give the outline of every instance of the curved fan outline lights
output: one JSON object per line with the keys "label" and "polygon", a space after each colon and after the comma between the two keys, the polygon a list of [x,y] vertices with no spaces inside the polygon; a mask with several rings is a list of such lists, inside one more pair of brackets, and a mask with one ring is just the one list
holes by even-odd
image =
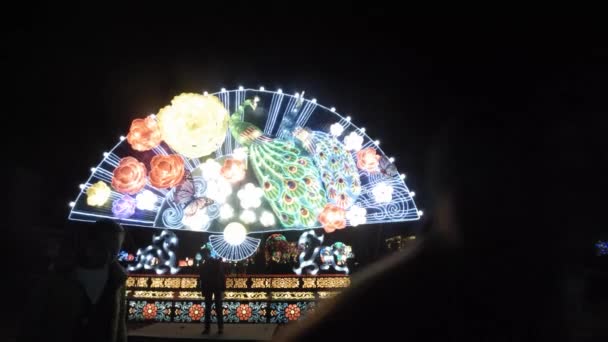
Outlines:
{"label": "curved fan outline lights", "polygon": [[255,253],[259,246],[261,239],[254,238],[247,236],[243,242],[239,245],[233,245],[229,243],[225,240],[223,235],[209,235],[209,241],[214,251],[221,257],[227,260],[232,261],[236,261],[244,259],[249,257]]}
{"label": "curved fan outline lights", "polygon": [[[330,116],[324,114],[322,128],[318,123],[311,126],[315,130],[330,132],[330,126],[339,124],[343,129],[337,139],[343,142],[344,138],[354,132],[363,137],[362,149],[372,147],[384,158],[391,161],[389,165],[393,167],[389,176],[380,172],[361,172],[362,184],[361,194],[354,204],[367,209],[366,224],[418,220],[422,214],[417,208],[410,192],[403,180],[405,175],[396,173],[392,158],[388,158],[376,140],[371,138],[363,127],[359,127],[352,123],[350,116],[342,117],[335,109],[323,106],[314,99],[306,99],[298,93],[288,94],[280,90],[274,91],[240,87],[234,90],[223,90],[209,95],[217,96],[228,110],[229,114],[236,112],[237,107],[248,98],[252,98],[256,95],[265,96],[267,108],[265,127],[259,127],[267,134],[278,137],[286,135],[281,129],[284,128],[285,116],[297,108],[297,112],[292,118],[298,127],[308,127],[308,120],[323,111],[333,116],[334,120],[327,120]],[[70,203],[69,220],[94,221],[100,218],[108,218],[117,219],[111,213],[111,204],[123,196],[112,188],[109,200],[103,206],[96,208],[85,206],[86,190],[94,183],[101,180],[111,185],[112,172],[124,155],[116,151],[124,144],[129,144],[126,138],[121,136],[118,143],[107,152],[97,166],[91,169],[91,174],[81,188],[75,201]],[[165,229],[184,229],[183,225],[167,226],[163,224],[160,216],[168,193],[172,190],[154,188],[148,180],[143,189],[151,192],[159,198],[153,210],[118,220],[123,223],[129,225]],[[228,131],[223,143],[213,156],[217,159],[233,156],[235,150],[240,147]],[[377,183],[385,183],[394,189],[391,203],[376,203],[372,190]],[[314,227],[306,228],[286,228],[274,226],[259,230],[249,230],[248,234],[263,233],[278,231],[295,230],[303,231],[311,228],[322,228],[318,222]],[[164,142],[148,151],[158,155],[168,155],[174,153]],[[203,160],[184,158],[186,172],[192,172],[201,164]],[[350,151],[354,156],[357,151]],[[222,234],[216,229],[214,233]],[[207,231],[212,232],[211,228]]]}

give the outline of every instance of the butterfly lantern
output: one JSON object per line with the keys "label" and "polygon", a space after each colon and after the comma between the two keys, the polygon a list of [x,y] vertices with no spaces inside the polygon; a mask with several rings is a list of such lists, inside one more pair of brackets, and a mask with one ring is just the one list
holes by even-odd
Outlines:
{"label": "butterfly lantern", "polygon": [[157,113],[134,119],[126,136],[121,136],[119,142],[106,153],[81,187],[68,215],[71,220],[90,221],[106,218],[118,220],[125,225],[172,230],[187,230],[208,233],[213,250],[222,258],[234,261],[250,257],[261,244],[255,234],[293,230],[304,231],[321,228],[327,233],[364,224],[418,220],[423,213],[416,208],[413,195],[404,183],[405,176],[397,171],[393,158],[387,157],[379,146],[380,142],[369,137],[364,129],[353,124],[350,117],[339,115],[334,108],[327,108],[300,94],[287,94],[280,91],[246,89],[241,87],[235,90],[198,94],[190,93],[178,95]]}

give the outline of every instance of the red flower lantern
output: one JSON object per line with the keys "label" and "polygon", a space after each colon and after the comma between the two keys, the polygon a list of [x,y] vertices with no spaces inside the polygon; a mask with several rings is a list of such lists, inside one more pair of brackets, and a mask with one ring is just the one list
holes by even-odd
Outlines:
{"label": "red flower lantern", "polygon": [[126,157],[121,159],[118,165],[113,172],[112,183],[113,188],[119,192],[132,195],[138,193],[146,184],[146,166],[133,157]]}
{"label": "red flower lantern", "polygon": [[147,151],[159,145],[162,140],[161,131],[154,117],[153,116],[149,116],[144,119],[139,118],[132,121],[131,127],[127,136],[127,140],[133,149],[139,151]]}
{"label": "red flower lantern", "polygon": [[326,204],[323,210],[319,215],[318,220],[322,224],[324,229],[327,233],[331,233],[338,229],[342,229],[346,227],[346,210],[334,204]]}
{"label": "red flower lantern", "polygon": [[220,171],[220,173],[225,179],[231,183],[236,183],[243,180],[245,177],[245,165],[244,161],[236,159],[226,159]]}
{"label": "red flower lantern", "polygon": [[184,178],[185,172],[184,162],[181,156],[175,154],[170,155],[157,155],[152,158],[151,163],[151,169],[149,175],[150,183],[157,188],[168,188],[176,186],[180,184]]}
{"label": "red flower lantern", "polygon": [[362,170],[369,172],[374,172],[378,171],[379,162],[382,157],[376,153],[376,149],[372,148],[373,147],[368,147],[357,152],[357,167]]}

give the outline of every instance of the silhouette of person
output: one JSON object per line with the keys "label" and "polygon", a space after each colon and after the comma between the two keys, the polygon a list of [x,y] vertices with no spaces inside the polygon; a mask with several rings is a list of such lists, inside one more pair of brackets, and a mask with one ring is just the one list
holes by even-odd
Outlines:
{"label": "silhouette of person", "polygon": [[218,326],[218,334],[223,334],[223,293],[226,288],[226,279],[224,266],[221,259],[211,257],[211,252],[209,248],[204,248],[201,253],[203,258],[203,261],[200,266],[199,270],[201,290],[205,301],[205,327],[202,334],[209,334],[210,330],[212,301],[213,303],[214,301]]}
{"label": "silhouette of person", "polygon": [[126,307],[125,288],[126,272],[116,259],[125,235],[124,229],[117,223],[108,219],[102,219],[93,224],[79,225],[75,228],[71,249],[75,252],[69,259],[60,261],[52,265],[50,272],[34,289],[26,306],[28,310],[22,324],[19,341],[96,341],[115,342],[127,340],[126,323]]}

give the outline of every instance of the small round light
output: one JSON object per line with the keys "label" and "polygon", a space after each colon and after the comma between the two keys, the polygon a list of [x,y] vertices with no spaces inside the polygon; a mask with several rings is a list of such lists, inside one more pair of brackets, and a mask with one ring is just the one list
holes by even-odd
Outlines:
{"label": "small round light", "polygon": [[317,101],[316,97],[315,99],[314,97],[311,101],[312,103],[316,103]]}
{"label": "small round light", "polygon": [[104,152],[103,155],[104,157],[108,157],[109,153],[108,152]]}
{"label": "small round light", "polygon": [[265,91],[265,87],[262,86],[258,89],[261,91]]}
{"label": "small round light", "polygon": [[226,88],[221,88],[221,92],[226,92]]}
{"label": "small round light", "polygon": [[69,202],[69,207],[74,207],[75,203],[76,202],[71,201],[73,202]]}
{"label": "small round light", "polygon": [[366,130],[365,127],[361,127],[360,130],[363,134]]}
{"label": "small round light", "polygon": [[351,121],[351,117],[349,116],[348,116],[344,119],[347,119],[345,120],[350,122]]}
{"label": "small round light", "polygon": [[85,185],[84,184],[80,184],[79,187],[80,189],[84,189],[85,187]]}
{"label": "small round light", "polygon": [[90,168],[90,170],[91,172],[95,172],[97,170],[95,169],[97,168],[94,167]]}
{"label": "small round light", "polygon": [[390,157],[389,160],[391,163],[394,163],[395,159],[394,157]]}
{"label": "small round light", "polygon": [[203,94],[205,95],[203,96],[208,96],[208,92],[206,91],[205,90]]}
{"label": "small round light", "polygon": [[418,214],[419,216],[423,216],[423,214],[424,214],[422,210],[418,210]]}
{"label": "small round light", "polygon": [[223,233],[225,241],[230,245],[237,246],[241,244],[245,241],[246,237],[246,229],[241,223],[235,222],[230,222],[225,228]]}
{"label": "small round light", "polygon": [[403,181],[406,177],[406,175],[404,174],[400,174],[400,177]]}
{"label": "small round light", "polygon": [[121,136],[119,137],[120,141],[126,140],[125,139],[125,137],[123,136]]}
{"label": "small round light", "polygon": [[410,194],[411,197],[415,197],[416,193],[413,191],[411,191]]}
{"label": "small round light", "polygon": [[280,87],[277,91],[277,93],[282,94],[283,92],[281,88]]}
{"label": "small round light", "polygon": [[334,111],[335,113],[336,109],[335,107],[331,107],[330,109],[333,113]]}
{"label": "small round light", "polygon": [[244,87],[243,86],[239,86],[238,88],[240,91],[244,90]]}
{"label": "small round light", "polygon": [[376,144],[374,145],[380,145],[380,141],[378,140],[377,139],[374,143]]}

